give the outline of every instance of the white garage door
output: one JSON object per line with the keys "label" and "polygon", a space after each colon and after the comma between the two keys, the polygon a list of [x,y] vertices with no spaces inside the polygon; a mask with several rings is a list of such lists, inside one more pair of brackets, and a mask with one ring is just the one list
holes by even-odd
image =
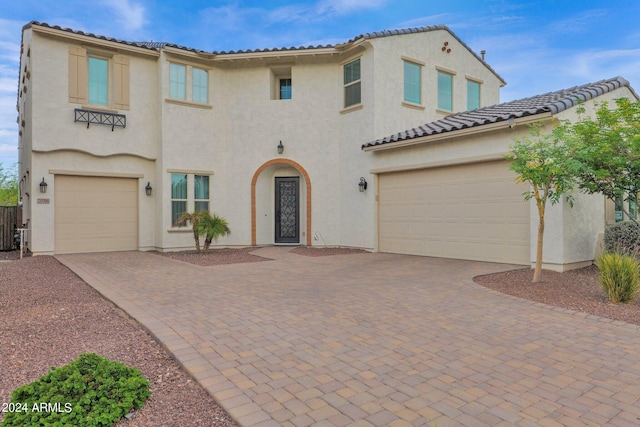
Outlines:
{"label": "white garage door", "polygon": [[530,252],[529,206],[521,194],[529,188],[525,184],[517,185],[506,161],[490,162],[381,174],[379,180],[379,250],[385,252],[522,264],[530,264]]}
{"label": "white garage door", "polygon": [[68,176],[58,175],[55,179],[55,250],[56,254],[134,250],[138,250],[138,190],[137,179]]}

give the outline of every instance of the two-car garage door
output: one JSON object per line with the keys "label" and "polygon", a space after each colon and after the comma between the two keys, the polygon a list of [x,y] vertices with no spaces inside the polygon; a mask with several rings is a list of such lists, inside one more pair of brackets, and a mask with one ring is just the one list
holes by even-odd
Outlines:
{"label": "two-car garage door", "polygon": [[489,162],[389,173],[379,174],[379,251],[384,252],[487,261],[522,264],[530,264],[530,218],[529,203],[524,201],[522,193],[528,190],[527,185],[514,183],[515,174],[510,170],[506,161]]}
{"label": "two-car garage door", "polygon": [[73,176],[57,175],[55,179],[55,254],[131,250],[138,250],[138,179],[124,178]]}

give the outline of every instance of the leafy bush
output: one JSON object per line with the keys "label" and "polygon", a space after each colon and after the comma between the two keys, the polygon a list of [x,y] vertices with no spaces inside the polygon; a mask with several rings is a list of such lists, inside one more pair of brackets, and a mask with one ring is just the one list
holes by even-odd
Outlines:
{"label": "leafy bush", "polygon": [[128,367],[121,363],[111,361],[92,353],[80,354],[79,358],[67,365],[58,368],[52,367],[49,372],[37,381],[20,387],[12,392],[12,401],[2,426],[80,426],[111,426],[132,410],[140,407],[151,394],[148,388],[149,384],[138,369]]}
{"label": "leafy bush", "polygon": [[600,272],[600,281],[603,288],[611,301],[617,303],[622,302],[622,303],[634,300],[637,296],[640,280],[640,265],[638,259],[633,255],[617,252],[602,254],[596,262]]}
{"label": "leafy bush", "polygon": [[618,252],[631,253],[640,248],[640,226],[632,221],[624,221],[611,225],[605,229],[604,240],[605,248],[607,252]]}

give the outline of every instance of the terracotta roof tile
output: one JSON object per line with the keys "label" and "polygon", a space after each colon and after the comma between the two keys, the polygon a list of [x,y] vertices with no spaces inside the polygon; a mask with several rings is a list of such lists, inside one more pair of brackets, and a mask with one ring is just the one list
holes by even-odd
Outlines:
{"label": "terracotta roof tile", "polygon": [[442,119],[391,135],[362,145],[363,148],[381,145],[425,136],[457,131],[462,129],[476,127],[497,122],[545,113],[555,114],[572,107],[583,101],[589,100],[624,86],[632,90],[628,81],[619,76],[613,78],[531,97],[458,113],[447,116]]}
{"label": "terracotta roof tile", "polygon": [[[51,28],[108,41],[155,50],[159,50],[167,47],[171,47],[197,53],[203,53],[215,55],[227,55],[253,53],[283,52],[290,51],[307,50],[329,48],[334,48],[338,45],[326,45],[272,48],[222,51],[206,51],[164,42],[131,42],[70,29],[48,24],[43,22],[31,21],[23,27],[23,30],[34,25]],[[432,31],[443,30],[448,32],[491,71],[503,84],[506,84],[505,80],[490,66],[467,45],[460,39],[445,25],[436,25],[396,30],[387,30],[376,32],[361,34],[349,40],[346,44],[352,43],[361,39],[372,39],[391,36],[409,34],[413,34]]]}

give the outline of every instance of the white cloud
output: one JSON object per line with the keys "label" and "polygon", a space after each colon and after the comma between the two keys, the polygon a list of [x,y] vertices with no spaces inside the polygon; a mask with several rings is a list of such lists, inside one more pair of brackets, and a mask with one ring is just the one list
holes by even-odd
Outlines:
{"label": "white cloud", "polygon": [[255,27],[255,23],[249,26],[246,25],[255,18],[258,19],[265,14],[264,10],[252,8],[239,7],[237,3],[232,3],[227,5],[216,7],[212,7],[202,10],[199,14],[206,23],[215,32],[221,32],[232,31],[237,34],[239,28],[248,28]]}
{"label": "white cloud", "polygon": [[593,30],[594,26],[597,26],[599,21],[606,18],[607,11],[598,9],[589,10],[583,11],[568,18],[563,20],[556,21],[550,24],[547,29],[548,32],[556,35],[561,34],[567,34],[574,35],[584,33]]}
{"label": "white cloud", "polygon": [[384,6],[387,2],[387,0],[320,0],[314,8],[316,13],[327,16],[340,15],[338,16],[346,15],[361,11],[365,9],[376,9]]}
{"label": "white cloud", "polygon": [[0,73],[0,92],[8,92],[13,94],[17,93],[18,88],[18,84],[17,71],[16,72],[16,78],[10,77],[4,77],[2,73]]}
{"label": "white cloud", "polygon": [[20,39],[21,29],[26,22],[4,19],[0,18],[0,40],[7,40]]}
{"label": "white cloud", "polygon": [[[12,165],[18,161],[17,138],[17,133],[14,137],[16,142],[10,143],[0,142],[0,164],[5,168],[10,165]],[[0,139],[5,140],[9,139],[3,137],[0,131]]]}
{"label": "white cloud", "polygon": [[398,26],[401,28],[408,28],[442,24],[446,22],[450,19],[451,14],[446,13],[439,14],[419,17],[404,21]]}
{"label": "white cloud", "polygon": [[135,3],[130,0],[107,0],[102,2],[102,4],[111,9],[115,14],[119,22],[122,23],[126,31],[135,31],[141,29],[147,22],[145,15],[145,8],[141,4]]}
{"label": "white cloud", "polygon": [[319,0],[317,3],[309,5],[297,4],[293,4],[281,7],[273,10],[268,13],[267,18],[271,23],[286,22],[298,22],[303,23],[324,21],[335,18],[349,15],[371,9],[377,9],[385,6],[388,0]]}

